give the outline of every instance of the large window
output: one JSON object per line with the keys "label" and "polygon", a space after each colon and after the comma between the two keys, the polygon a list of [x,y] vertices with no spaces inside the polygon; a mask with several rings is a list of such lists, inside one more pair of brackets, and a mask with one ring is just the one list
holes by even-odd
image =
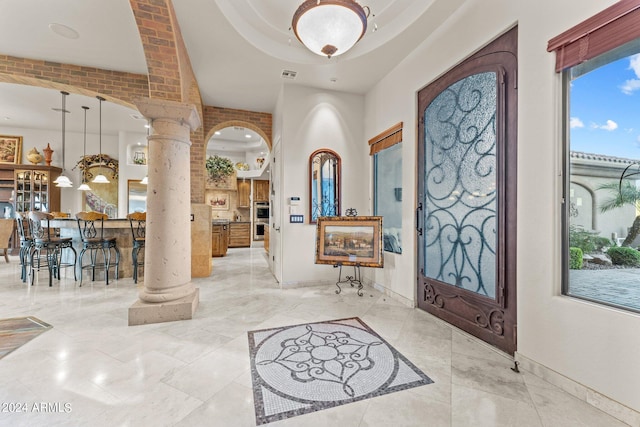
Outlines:
{"label": "large window", "polygon": [[374,215],[383,217],[383,234],[384,250],[389,252],[398,253],[402,253],[402,243],[401,239],[402,225],[402,155],[401,144],[396,144],[374,154]]}
{"label": "large window", "polygon": [[373,158],[373,209],[374,215],[383,217],[383,243],[384,251],[400,254],[402,253],[402,153],[401,145],[403,130],[403,123],[399,122],[369,140],[370,154]]}
{"label": "large window", "polygon": [[566,94],[566,129],[567,141],[565,145],[565,201],[563,214],[565,229],[564,253],[565,257],[563,294],[640,312],[640,165],[640,39],[636,39],[576,65],[566,68],[563,72]]}

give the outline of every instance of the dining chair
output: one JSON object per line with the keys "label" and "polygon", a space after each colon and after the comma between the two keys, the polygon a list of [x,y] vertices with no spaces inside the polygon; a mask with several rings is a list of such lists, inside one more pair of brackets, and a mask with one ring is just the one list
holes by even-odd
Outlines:
{"label": "dining chair", "polygon": [[10,239],[13,234],[15,223],[12,219],[0,219],[0,249],[4,251],[4,257],[6,262],[9,263],[8,250],[9,252],[9,243]]}
{"label": "dining chair", "polygon": [[16,212],[15,216],[16,218],[16,226],[20,243],[19,259],[21,266],[21,280],[26,283],[27,273],[27,267],[29,264],[29,256],[33,241],[29,232],[29,228],[27,214]]}

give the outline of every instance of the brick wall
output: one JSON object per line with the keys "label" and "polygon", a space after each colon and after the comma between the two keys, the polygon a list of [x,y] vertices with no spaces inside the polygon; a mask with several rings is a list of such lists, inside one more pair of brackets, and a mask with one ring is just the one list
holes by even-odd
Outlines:
{"label": "brick wall", "polygon": [[4,82],[30,85],[68,91],[93,97],[97,95],[101,95],[110,101],[135,109],[133,99],[140,97],[149,97],[148,79],[146,75],[121,72],[54,62],[50,61],[28,59],[4,55],[0,55],[0,81]]}
{"label": "brick wall", "polygon": [[249,128],[260,134],[265,140],[268,146],[272,147],[272,114],[268,113],[208,106],[204,106],[204,133],[207,140],[214,131],[225,127],[237,125]]}

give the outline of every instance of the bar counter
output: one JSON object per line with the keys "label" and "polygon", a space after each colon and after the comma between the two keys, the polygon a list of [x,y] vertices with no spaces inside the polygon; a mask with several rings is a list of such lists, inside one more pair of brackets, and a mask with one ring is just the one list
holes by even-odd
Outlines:
{"label": "bar counter", "polygon": [[[120,252],[120,256],[119,273],[118,278],[129,278],[133,277],[132,255],[133,239],[129,219],[109,219],[104,221],[104,226],[103,237],[108,238],[115,237],[117,246]],[[57,218],[50,220],[50,228],[59,228],[61,237],[71,237],[73,240],[73,246],[79,256],[82,246],[77,220],[74,218]],[[84,271],[83,282],[90,281],[90,271]],[[138,276],[140,284],[143,273],[144,267],[140,266]],[[103,280],[103,274],[96,271],[96,281]],[[138,258],[139,260],[143,258],[144,249],[141,249]],[[89,258],[88,250],[84,255],[86,265]],[[80,267],[78,263],[77,268],[79,281]],[[112,261],[115,261],[115,254],[112,254]],[[113,274],[114,269],[111,269],[110,275]],[[99,222],[96,222],[96,227],[99,227]]]}

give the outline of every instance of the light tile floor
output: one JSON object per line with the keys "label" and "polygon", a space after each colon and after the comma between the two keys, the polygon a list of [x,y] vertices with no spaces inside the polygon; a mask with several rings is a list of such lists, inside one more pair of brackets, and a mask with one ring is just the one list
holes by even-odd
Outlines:
{"label": "light tile floor", "polygon": [[[336,295],[332,287],[309,287],[281,291],[268,269],[263,248],[230,250],[226,258],[215,258],[212,277],[193,280],[200,289],[200,306],[193,321],[127,327],[127,309],[137,298],[137,290],[131,279],[122,279],[106,287],[102,281],[80,287],[69,277],[49,288],[44,273],[32,288],[21,283],[17,257],[11,257],[11,264],[0,264],[0,318],[32,315],[52,324],[53,328],[0,361],[0,426],[255,426],[247,331],[293,324],[358,316],[433,380],[432,384],[275,422],[268,426],[331,426],[358,427],[381,426],[601,426],[612,427],[625,425],[602,412],[530,374],[511,372],[512,359],[457,331],[427,313],[407,307],[367,287],[363,298],[357,297],[353,288]],[[40,402],[49,405],[40,413]]]}

